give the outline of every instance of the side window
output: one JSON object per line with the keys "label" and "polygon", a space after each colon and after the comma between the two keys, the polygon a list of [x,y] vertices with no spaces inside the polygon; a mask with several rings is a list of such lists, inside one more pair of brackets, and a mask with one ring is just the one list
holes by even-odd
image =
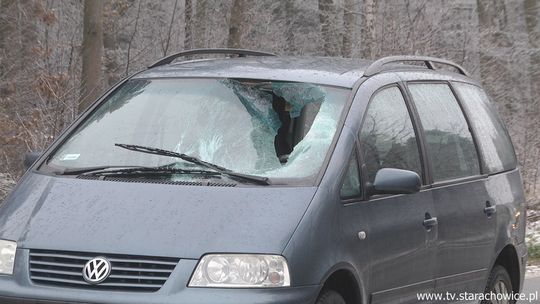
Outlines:
{"label": "side window", "polygon": [[476,175],[480,174],[479,167],[479,162],[475,146],[466,120],[457,101],[448,85],[444,84],[410,84],[409,88],[415,104],[425,133],[426,147],[432,166],[434,181],[441,181]]}
{"label": "side window", "polygon": [[421,176],[422,174],[420,159],[416,137],[411,119],[403,97],[399,88],[392,87],[378,92],[372,99],[366,113],[360,134],[360,139],[363,150],[363,157],[367,170],[368,178],[369,182],[373,182],[377,171],[382,168],[395,168],[413,171],[417,173]]}
{"label": "side window", "polygon": [[347,172],[344,179],[342,187],[340,193],[343,199],[349,198],[356,197],[361,195],[361,187],[359,175],[359,169],[356,152],[352,156],[349,162]]}
{"label": "side window", "polygon": [[502,121],[493,107],[492,107],[488,97],[482,89],[473,85],[462,83],[453,83],[456,89],[470,118],[471,124],[479,139],[479,145],[483,156],[486,169],[489,173],[496,173],[516,168],[517,161],[511,140]]}

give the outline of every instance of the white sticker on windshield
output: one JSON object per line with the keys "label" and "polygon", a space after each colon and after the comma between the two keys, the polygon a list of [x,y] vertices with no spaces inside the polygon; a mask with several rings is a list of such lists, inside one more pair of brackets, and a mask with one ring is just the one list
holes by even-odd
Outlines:
{"label": "white sticker on windshield", "polygon": [[65,154],[62,158],[61,160],[63,161],[76,160],[79,158],[80,154]]}

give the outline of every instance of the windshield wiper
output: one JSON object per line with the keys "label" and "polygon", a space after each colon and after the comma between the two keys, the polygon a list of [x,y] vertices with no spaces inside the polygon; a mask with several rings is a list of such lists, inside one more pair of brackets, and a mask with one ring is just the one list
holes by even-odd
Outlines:
{"label": "windshield wiper", "polygon": [[114,169],[123,168],[128,169],[128,167],[124,166],[125,167],[117,166],[94,166],[92,167],[71,168],[65,168],[57,170],[59,171],[55,171],[52,173],[59,175],[78,175],[96,171],[101,171],[107,169]]}
{"label": "windshield wiper", "polygon": [[127,176],[133,176],[137,177],[142,176],[168,175],[179,174],[193,174],[200,175],[213,176],[220,175],[220,173],[215,171],[188,169],[175,168],[168,165],[163,166],[155,167],[134,167],[128,168],[108,169],[89,171],[80,175],[101,176],[114,176],[118,175]]}
{"label": "windshield wiper", "polygon": [[186,169],[174,168],[175,163],[154,167],[138,166],[97,166],[73,168],[61,168],[53,172],[55,175],[112,175],[135,175],[139,176],[150,175],[160,175],[183,174],[212,175],[220,175],[219,172],[214,171],[191,169]]}
{"label": "windshield wiper", "polygon": [[114,145],[128,150],[155,155],[166,156],[180,159],[206,168],[211,169],[220,174],[242,180],[264,185],[270,185],[269,178],[259,176],[251,175],[235,172],[226,168],[201,160],[199,158],[185,154],[161,149],[152,147],[140,146],[138,145],[122,144],[117,143]]}

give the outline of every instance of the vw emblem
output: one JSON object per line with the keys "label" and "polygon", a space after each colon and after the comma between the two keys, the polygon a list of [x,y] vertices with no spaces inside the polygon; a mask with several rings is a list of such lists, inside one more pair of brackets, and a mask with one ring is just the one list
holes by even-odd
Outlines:
{"label": "vw emblem", "polygon": [[83,277],[85,281],[91,284],[98,284],[102,282],[108,278],[111,272],[111,264],[106,258],[102,257],[96,257],[86,263],[83,269]]}

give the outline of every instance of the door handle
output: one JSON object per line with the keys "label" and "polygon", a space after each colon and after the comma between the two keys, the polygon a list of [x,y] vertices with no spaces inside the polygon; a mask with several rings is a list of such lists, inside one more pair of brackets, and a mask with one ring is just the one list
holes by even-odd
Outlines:
{"label": "door handle", "polygon": [[436,217],[432,217],[429,213],[426,213],[425,216],[425,220],[423,221],[423,225],[428,231],[432,228],[438,225],[438,221]]}
{"label": "door handle", "polygon": [[491,201],[486,201],[486,207],[484,209],[484,213],[489,217],[496,213],[496,206],[494,206],[489,202]]}

